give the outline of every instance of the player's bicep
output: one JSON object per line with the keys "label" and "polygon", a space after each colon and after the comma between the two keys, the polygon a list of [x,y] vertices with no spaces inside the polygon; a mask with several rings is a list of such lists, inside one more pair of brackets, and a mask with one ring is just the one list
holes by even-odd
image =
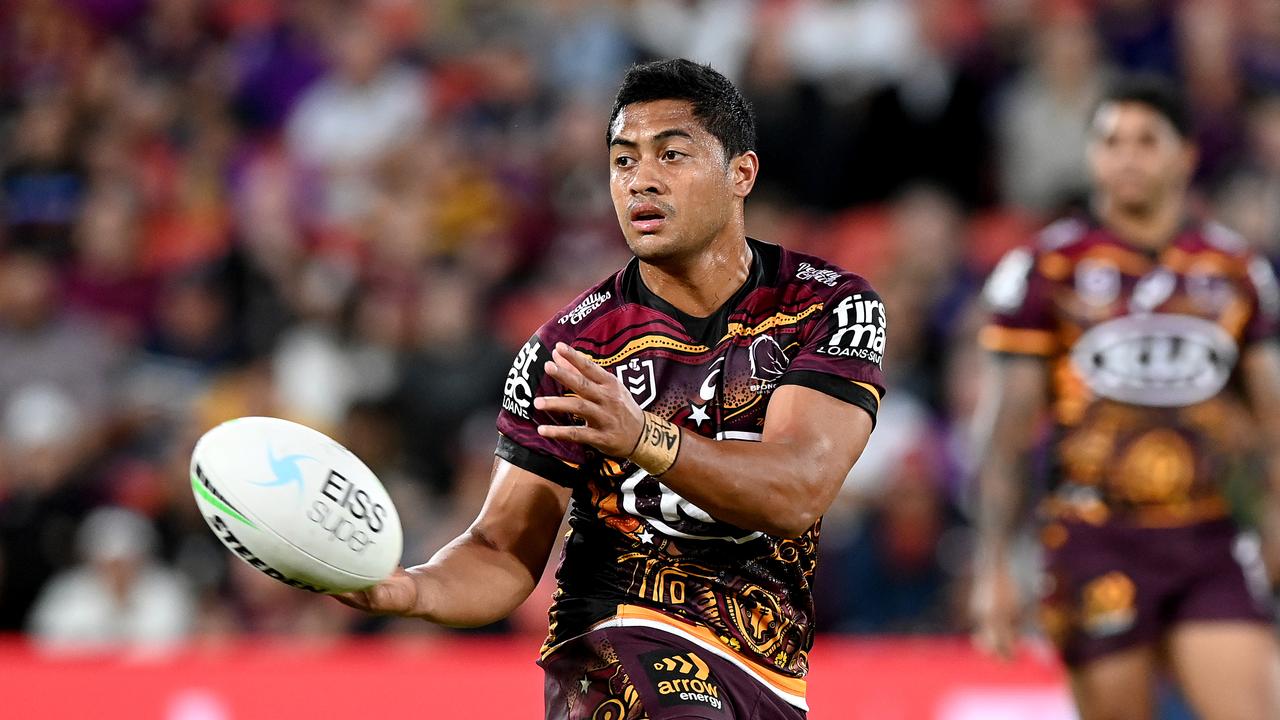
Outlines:
{"label": "player's bicep", "polygon": [[1280,342],[1269,341],[1252,345],[1244,354],[1241,361],[1241,372],[1250,404],[1256,416],[1264,421],[1266,425],[1280,425]]}
{"label": "player's bicep", "polygon": [[987,436],[979,439],[983,454],[994,451],[1021,452],[1029,442],[1037,420],[1045,405],[1048,391],[1049,370],[1045,360],[1034,356],[1009,354],[991,354],[988,359],[979,393],[975,427],[987,431]]}
{"label": "player's bicep", "polygon": [[565,425],[571,420],[566,416],[536,409],[533,402],[536,397],[556,397],[564,394],[564,388],[545,372],[544,365],[552,358],[547,344],[536,333],[519,351],[506,378],[502,404],[497,421],[499,440],[496,452],[498,457],[531,473],[572,488],[578,481],[578,469],[586,459],[585,450],[580,444],[547,438],[538,432],[539,425]]}
{"label": "player's bicep", "polygon": [[479,515],[468,531],[472,538],[496,551],[514,556],[527,568],[535,582],[541,575],[567,509],[571,490],[500,458],[495,458],[490,488]]}
{"label": "player's bicep", "polygon": [[1046,278],[1037,270],[1035,254],[1028,248],[1018,248],[1006,254],[986,282],[982,295],[984,301],[991,314],[988,322],[979,335],[979,343],[992,352],[1043,357],[1051,356],[1060,350],[1051,289]]}
{"label": "player's bicep", "polygon": [[771,397],[765,420],[762,442],[789,446],[805,466],[811,469],[823,497],[832,498],[865,447],[873,428],[873,418],[866,409],[818,390],[798,385],[785,385],[777,388]]}

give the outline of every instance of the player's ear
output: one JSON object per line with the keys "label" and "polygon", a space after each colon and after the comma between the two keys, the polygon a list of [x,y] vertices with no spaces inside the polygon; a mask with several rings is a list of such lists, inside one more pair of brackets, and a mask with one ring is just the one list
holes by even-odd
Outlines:
{"label": "player's ear", "polygon": [[1182,143],[1182,155],[1183,168],[1187,177],[1193,176],[1199,163],[1200,152],[1197,144],[1191,140],[1187,140]]}
{"label": "player's ear", "polygon": [[750,194],[758,175],[759,165],[759,158],[755,152],[749,150],[730,159],[730,168],[731,178],[734,188],[734,193],[737,197],[744,198]]}

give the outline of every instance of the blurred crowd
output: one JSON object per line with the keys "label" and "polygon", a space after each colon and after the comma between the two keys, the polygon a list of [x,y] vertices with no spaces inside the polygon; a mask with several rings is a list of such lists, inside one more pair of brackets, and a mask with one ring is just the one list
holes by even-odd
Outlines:
{"label": "blurred crowd", "polygon": [[[1273,256],[1280,254],[1280,8],[1273,0],[638,0],[10,0],[0,3],[0,632],[31,631],[51,648],[206,641],[247,633],[441,632],[422,623],[373,619],[265,578],[219,546],[192,503],[187,466],[195,438],[220,421],[254,413],[292,418],[331,433],[365,460],[387,484],[406,524],[406,560],[423,559],[469,523],[485,493],[496,437],[493,423],[505,372],[520,343],[563,303],[628,260],[608,198],[604,126],[618,80],[633,61],[679,55],[711,63],[739,83],[757,111],[763,173],[747,207],[751,235],[822,255],[873,280],[892,312],[888,392],[875,436],[825,523],[817,600],[823,629],[854,632],[961,631],[969,552],[967,435],[980,356],[972,340],[983,315],[974,295],[997,258],[1050,218],[1083,206],[1089,188],[1083,152],[1089,110],[1111,72],[1146,71],[1177,78],[1192,99],[1203,157],[1195,201]],[[545,629],[546,588],[498,631]]]}

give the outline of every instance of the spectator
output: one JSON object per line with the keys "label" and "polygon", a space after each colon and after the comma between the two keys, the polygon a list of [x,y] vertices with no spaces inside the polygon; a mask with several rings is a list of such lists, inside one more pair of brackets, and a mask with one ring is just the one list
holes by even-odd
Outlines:
{"label": "spectator", "polygon": [[418,130],[428,115],[426,84],[421,74],[392,60],[383,33],[365,16],[345,17],[330,30],[328,45],[334,68],[304,94],[287,123],[287,140],[290,153],[297,161],[319,173],[322,192],[320,222],[344,224],[356,221],[368,210],[372,195],[371,174],[376,164]]}
{"label": "spectator", "polygon": [[27,105],[18,121],[9,146],[14,149],[14,156],[0,175],[0,197],[3,201],[3,216],[7,225],[6,235],[15,243],[61,256],[69,254],[72,228],[85,190],[85,177],[74,144],[74,106],[64,97],[47,95]]}
{"label": "spectator", "polygon": [[56,389],[74,409],[77,433],[86,441],[93,440],[108,418],[113,383],[122,359],[119,347],[98,327],[66,311],[63,306],[55,262],[44,254],[31,251],[11,251],[0,261],[0,407],[6,407],[22,388],[43,384]]}
{"label": "spectator", "polygon": [[1100,95],[1103,81],[1096,37],[1087,17],[1080,12],[1060,12],[1038,31],[1032,63],[1014,82],[1000,104],[997,123],[1001,192],[1006,201],[1049,217],[1083,196],[1089,180],[1081,149],[1087,137],[1089,113]]}
{"label": "spectator", "polygon": [[190,629],[193,602],[183,581],[171,570],[156,564],[152,558],[155,541],[154,532],[147,520],[127,510],[107,507],[94,511],[79,529],[78,546],[84,563],[56,575],[41,594],[31,612],[30,629],[40,646],[48,651],[63,652],[128,649],[154,649],[173,646],[185,638]]}

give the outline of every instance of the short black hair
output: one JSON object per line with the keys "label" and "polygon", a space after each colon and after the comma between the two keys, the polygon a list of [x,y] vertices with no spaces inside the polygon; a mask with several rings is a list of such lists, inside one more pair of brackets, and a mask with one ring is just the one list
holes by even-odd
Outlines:
{"label": "short black hair", "polygon": [[700,120],[707,131],[718,139],[725,152],[726,160],[755,148],[756,140],[755,116],[749,104],[730,80],[710,66],[679,58],[633,65],[626,73],[617,94],[606,130],[606,143],[612,143],[614,122],[623,108],[634,103],[671,99],[691,102],[694,116]]}
{"label": "short black hair", "polygon": [[1189,139],[1194,135],[1194,129],[1190,111],[1184,96],[1176,84],[1165,77],[1150,74],[1123,75],[1110,83],[1094,110],[1095,117],[1098,110],[1105,105],[1117,103],[1138,103],[1146,106],[1166,118],[1184,140]]}

